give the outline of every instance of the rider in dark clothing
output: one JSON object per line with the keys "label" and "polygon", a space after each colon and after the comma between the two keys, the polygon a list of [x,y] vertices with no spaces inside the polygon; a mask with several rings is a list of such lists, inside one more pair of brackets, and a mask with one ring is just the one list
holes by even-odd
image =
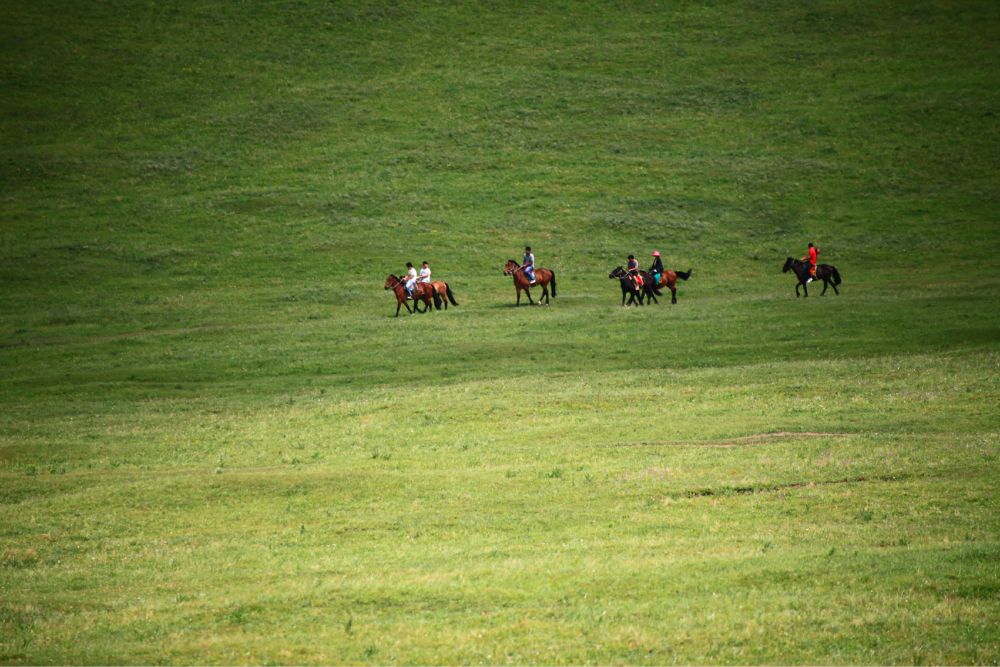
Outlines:
{"label": "rider in dark clothing", "polygon": [[649,271],[653,276],[656,284],[659,284],[660,278],[664,271],[664,267],[662,263],[659,251],[653,251],[652,256],[653,254],[654,259]]}

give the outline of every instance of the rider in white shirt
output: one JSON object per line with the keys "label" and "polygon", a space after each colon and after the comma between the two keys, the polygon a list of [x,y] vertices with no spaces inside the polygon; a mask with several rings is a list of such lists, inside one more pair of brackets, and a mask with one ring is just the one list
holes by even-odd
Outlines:
{"label": "rider in white shirt", "polygon": [[419,282],[424,283],[431,283],[431,271],[429,267],[428,262],[424,261],[422,264],[422,267],[419,272]]}
{"label": "rider in white shirt", "polygon": [[406,263],[407,271],[405,278],[405,287],[408,293],[408,295],[412,297],[414,286],[418,279],[417,272],[410,261]]}

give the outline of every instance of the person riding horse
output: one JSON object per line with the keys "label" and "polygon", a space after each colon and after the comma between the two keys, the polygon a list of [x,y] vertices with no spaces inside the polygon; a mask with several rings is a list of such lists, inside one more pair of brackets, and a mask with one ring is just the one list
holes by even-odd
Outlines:
{"label": "person riding horse", "polygon": [[806,285],[816,279],[817,261],[818,259],[819,249],[815,247],[813,243],[809,242],[806,256],[802,257],[802,261],[809,261],[809,273],[810,277],[806,280]]}
{"label": "person riding horse", "polygon": [[413,290],[418,278],[417,272],[411,262],[406,262],[407,272],[404,279],[406,292],[409,298],[413,298]]}
{"label": "person riding horse", "polygon": [[528,279],[530,285],[534,285],[536,281],[535,278],[535,269],[534,267],[535,259],[530,246],[526,246],[524,251],[522,266],[523,264],[523,272]]}
{"label": "person riding horse", "polygon": [[653,277],[655,287],[659,285],[661,275],[664,273],[664,269],[659,250],[654,250],[652,254],[654,258],[651,266],[648,271]]}
{"label": "person riding horse", "polygon": [[640,273],[638,260],[631,253],[628,257],[627,268],[627,273],[632,279],[637,290],[642,290],[643,286],[643,279]]}

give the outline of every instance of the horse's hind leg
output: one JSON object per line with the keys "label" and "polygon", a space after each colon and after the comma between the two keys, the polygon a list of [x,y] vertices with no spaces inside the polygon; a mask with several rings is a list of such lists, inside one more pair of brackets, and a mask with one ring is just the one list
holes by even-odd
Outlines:
{"label": "horse's hind leg", "polygon": [[799,290],[801,283],[797,283],[795,287],[796,294],[797,298],[801,296]]}
{"label": "horse's hind leg", "polygon": [[671,304],[675,304],[677,303],[676,292],[676,287],[672,286],[670,287],[671,293]]}
{"label": "horse's hind leg", "polygon": [[831,286],[832,286],[835,292],[835,294],[839,296],[839,291],[835,283],[831,282]]}
{"label": "horse's hind leg", "polygon": [[829,282],[826,278],[823,278],[823,289],[820,296],[824,296],[830,283]]}

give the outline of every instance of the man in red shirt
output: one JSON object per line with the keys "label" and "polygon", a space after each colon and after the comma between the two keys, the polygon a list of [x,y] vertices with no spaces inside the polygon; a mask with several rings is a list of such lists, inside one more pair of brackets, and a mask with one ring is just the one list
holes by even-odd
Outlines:
{"label": "man in red shirt", "polygon": [[803,261],[808,260],[810,267],[810,277],[807,281],[807,284],[815,280],[818,255],[819,251],[811,241],[808,245],[807,257],[802,257]]}

